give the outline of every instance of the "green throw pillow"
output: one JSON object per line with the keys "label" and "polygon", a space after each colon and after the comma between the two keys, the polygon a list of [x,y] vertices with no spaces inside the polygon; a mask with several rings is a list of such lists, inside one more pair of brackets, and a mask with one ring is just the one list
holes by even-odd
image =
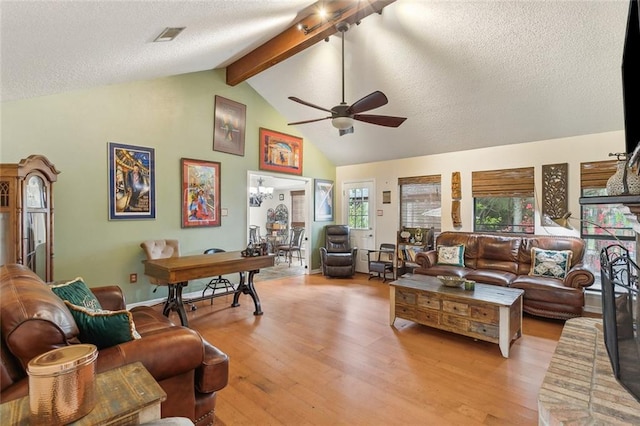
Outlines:
{"label": "green throw pillow", "polygon": [[88,287],[87,287],[82,278],[79,277],[71,281],[61,284],[49,286],[55,294],[62,299],[68,301],[74,305],[81,306],[91,310],[100,310],[102,308],[98,300]]}
{"label": "green throw pillow", "polygon": [[566,250],[557,251],[553,250],[546,250],[538,248],[531,248],[531,255],[532,263],[529,275],[534,276],[540,276],[561,279],[565,278],[570,268],[572,256],[572,250]]}
{"label": "green throw pillow", "polygon": [[449,246],[437,246],[437,264],[440,265],[459,266],[464,267],[464,245],[460,244],[461,245]]}
{"label": "green throw pillow", "polygon": [[100,310],[94,311],[65,301],[65,303],[70,310],[80,331],[78,338],[83,343],[90,343],[96,345],[99,349],[112,346],[140,338],[140,336],[136,330],[132,315],[129,311],[123,310],[116,311]]}

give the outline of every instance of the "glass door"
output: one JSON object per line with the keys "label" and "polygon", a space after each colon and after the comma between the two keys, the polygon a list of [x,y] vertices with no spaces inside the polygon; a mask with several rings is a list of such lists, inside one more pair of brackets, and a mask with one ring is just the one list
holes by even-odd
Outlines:
{"label": "glass door", "polygon": [[374,181],[362,181],[357,182],[344,183],[343,188],[344,199],[343,208],[343,216],[351,230],[351,243],[352,247],[358,247],[358,252],[356,264],[356,272],[368,273],[367,249],[375,249],[375,226],[373,218],[373,209],[375,205]]}

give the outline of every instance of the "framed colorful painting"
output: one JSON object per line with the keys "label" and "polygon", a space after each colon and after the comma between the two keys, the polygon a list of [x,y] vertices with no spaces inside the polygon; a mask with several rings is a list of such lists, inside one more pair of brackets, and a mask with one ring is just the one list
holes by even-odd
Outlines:
{"label": "framed colorful painting", "polygon": [[221,226],[221,207],[220,196],[221,188],[220,181],[221,171],[219,162],[215,162],[200,160],[181,158],[182,196],[181,206],[182,228],[214,226]]}
{"label": "framed colorful painting", "polygon": [[334,217],[333,206],[334,182],[330,180],[316,179],[314,181],[314,202],[315,212],[314,221],[333,221]]}
{"label": "framed colorful painting", "polygon": [[109,197],[109,220],[130,219],[155,219],[156,212],[155,175],[155,154],[153,148],[148,148],[109,142],[108,147]]}
{"label": "framed colorful painting", "polygon": [[270,130],[261,127],[259,130],[259,169],[264,170],[298,175],[302,175],[303,153],[303,139],[298,137]]}
{"label": "framed colorful painting", "polygon": [[215,95],[214,118],[214,129],[213,150],[237,155],[244,156],[245,146],[246,105]]}

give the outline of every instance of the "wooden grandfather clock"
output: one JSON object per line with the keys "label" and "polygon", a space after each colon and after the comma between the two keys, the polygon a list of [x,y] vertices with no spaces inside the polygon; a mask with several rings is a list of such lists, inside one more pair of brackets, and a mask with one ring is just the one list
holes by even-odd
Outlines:
{"label": "wooden grandfather clock", "polygon": [[43,155],[32,155],[16,164],[5,163],[0,165],[0,264],[18,263],[27,266],[45,281],[53,281],[53,245],[54,241],[53,222],[53,184],[60,172]]}

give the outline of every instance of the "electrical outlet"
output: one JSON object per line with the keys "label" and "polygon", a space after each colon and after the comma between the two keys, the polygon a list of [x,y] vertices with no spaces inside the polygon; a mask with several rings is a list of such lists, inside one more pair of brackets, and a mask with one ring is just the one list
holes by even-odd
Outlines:
{"label": "electrical outlet", "polygon": [[136,283],[137,281],[137,274],[135,273],[131,273],[129,276],[129,282],[132,283]]}

